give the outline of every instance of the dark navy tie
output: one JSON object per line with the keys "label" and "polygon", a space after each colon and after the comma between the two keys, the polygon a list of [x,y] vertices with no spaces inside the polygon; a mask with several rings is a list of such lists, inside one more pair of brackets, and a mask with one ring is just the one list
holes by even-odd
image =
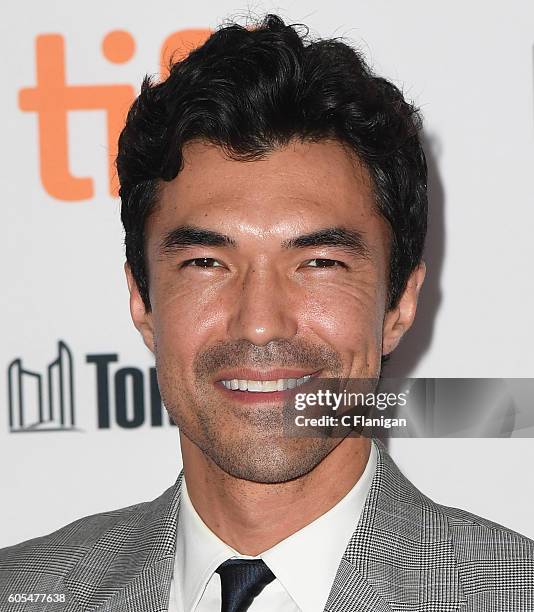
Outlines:
{"label": "dark navy tie", "polygon": [[221,612],[246,612],[254,599],[268,583],[275,579],[274,575],[262,559],[230,559],[221,564],[216,571],[221,577],[221,593],[222,597]]}

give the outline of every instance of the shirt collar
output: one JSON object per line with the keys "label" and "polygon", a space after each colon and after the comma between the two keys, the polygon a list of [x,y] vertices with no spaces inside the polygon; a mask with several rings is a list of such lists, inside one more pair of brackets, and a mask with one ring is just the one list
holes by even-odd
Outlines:
{"label": "shirt collar", "polygon": [[191,503],[184,478],[182,482],[180,512],[177,534],[177,544],[174,575],[186,610],[194,610],[212,574],[222,562],[233,557],[248,558],[262,558],[301,610],[308,612],[323,610],[344,552],[361,514],[376,469],[377,451],[373,441],[369,458],[363,473],[351,490],[330,510],[290,536],[256,557],[242,555],[220,539],[202,520]]}
{"label": "shirt collar", "polygon": [[183,610],[194,610],[210,578],[219,565],[226,560],[239,554],[216,535],[202,520],[193,506],[187,491],[185,477],[182,482],[181,492],[180,513],[177,532],[177,543],[174,575],[177,580],[183,603]]}
{"label": "shirt collar", "polygon": [[306,612],[323,611],[344,552],[358,522],[376,470],[377,450],[372,442],[369,458],[363,473],[355,485],[337,504],[324,514],[262,554],[263,559],[302,611]]}

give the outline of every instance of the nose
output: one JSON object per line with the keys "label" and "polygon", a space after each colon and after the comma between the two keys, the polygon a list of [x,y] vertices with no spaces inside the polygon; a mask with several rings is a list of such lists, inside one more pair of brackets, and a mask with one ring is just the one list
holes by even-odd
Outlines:
{"label": "nose", "polygon": [[250,268],[238,282],[240,284],[236,288],[234,306],[228,322],[228,333],[232,340],[246,340],[253,344],[260,346],[265,345],[274,340],[281,340],[291,338],[297,333],[298,325],[296,302],[290,288],[288,279],[279,274],[275,270],[257,267]]}

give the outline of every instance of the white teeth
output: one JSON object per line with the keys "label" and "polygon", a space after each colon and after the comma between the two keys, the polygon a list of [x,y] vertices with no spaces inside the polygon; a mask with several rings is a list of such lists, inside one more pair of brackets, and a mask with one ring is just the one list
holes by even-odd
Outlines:
{"label": "white teeth", "polygon": [[268,380],[262,382],[262,390],[265,392],[272,392],[277,390],[277,380]]}
{"label": "white teeth", "polygon": [[253,392],[265,392],[282,391],[288,389],[292,389],[302,384],[312,377],[310,375],[306,375],[298,379],[292,378],[288,378],[272,380],[255,380],[233,379],[219,381],[228,389]]}

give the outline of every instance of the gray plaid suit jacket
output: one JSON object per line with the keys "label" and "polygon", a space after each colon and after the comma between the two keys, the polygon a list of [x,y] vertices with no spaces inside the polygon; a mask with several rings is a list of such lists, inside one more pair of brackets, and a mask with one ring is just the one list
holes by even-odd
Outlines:
{"label": "gray plaid suit jacket", "polygon": [[[346,548],[325,608],[325,612],[534,612],[534,542],[504,527],[461,510],[436,504],[423,494],[402,475],[381,442],[376,442],[378,449],[377,470],[359,522]],[[182,473],[175,484],[153,501],[82,518],[46,536],[33,539],[0,551],[0,611],[5,612],[159,612],[167,610],[174,559]],[[65,602],[7,603],[10,593],[32,593],[65,594]]]}

